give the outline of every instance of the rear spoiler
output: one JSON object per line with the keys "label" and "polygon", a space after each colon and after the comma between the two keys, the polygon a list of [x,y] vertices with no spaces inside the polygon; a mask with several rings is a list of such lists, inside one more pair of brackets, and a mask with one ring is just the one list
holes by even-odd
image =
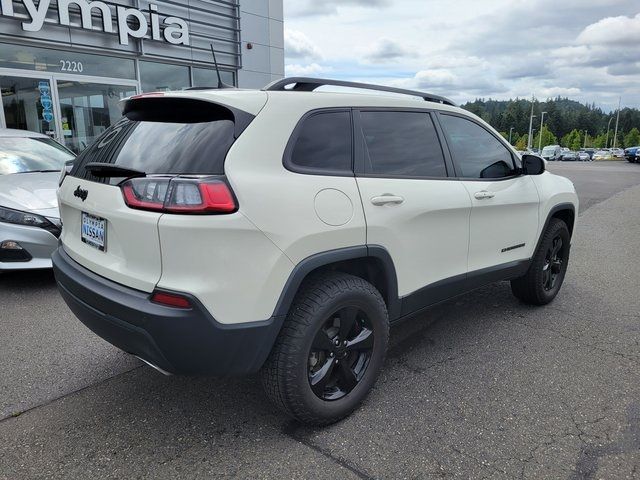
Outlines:
{"label": "rear spoiler", "polygon": [[168,96],[161,92],[153,92],[133,96],[121,101],[122,114],[133,121],[147,121],[171,123],[197,123],[224,120],[230,120],[235,123],[234,136],[236,140],[253,120],[255,116],[243,110],[204,99],[181,96]]}

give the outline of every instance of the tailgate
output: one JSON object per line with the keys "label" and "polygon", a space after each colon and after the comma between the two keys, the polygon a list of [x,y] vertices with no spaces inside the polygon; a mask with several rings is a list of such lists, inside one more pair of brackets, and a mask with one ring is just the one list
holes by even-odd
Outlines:
{"label": "tailgate", "polygon": [[[121,190],[118,186],[94,182],[67,176],[58,193],[61,217],[64,223],[61,239],[66,253],[80,264],[99,275],[124,285],[147,292],[151,292],[161,276],[161,259],[158,228],[160,213],[130,209],[125,205]],[[104,220],[105,231],[104,240],[104,251],[96,247],[100,242],[89,243],[82,240],[82,218],[84,213]],[[87,195],[83,201],[84,191]]]}
{"label": "tailgate", "polygon": [[[183,95],[155,93],[133,97],[125,102],[123,110],[124,116],[78,156],[71,171],[65,178],[58,193],[63,230],[61,240],[68,255],[86,268],[110,280],[142,291],[151,292],[161,277],[161,256],[158,223],[163,214],[167,192],[175,193],[178,210],[170,214],[190,214],[194,199],[186,185],[170,191],[165,179],[182,176],[194,179],[224,175],[224,162],[227,151],[254,117],[248,112],[201,98],[190,98]],[[133,170],[140,176],[150,179],[131,195],[140,197],[135,200],[129,197],[125,200],[121,186],[128,179],[114,175],[125,175]],[[201,97],[220,97],[231,102],[239,95],[215,95],[202,92]],[[261,99],[251,94],[250,99],[263,105],[266,99],[262,91]],[[154,181],[159,176],[164,176],[165,181]],[[101,170],[92,170],[98,164]]]}

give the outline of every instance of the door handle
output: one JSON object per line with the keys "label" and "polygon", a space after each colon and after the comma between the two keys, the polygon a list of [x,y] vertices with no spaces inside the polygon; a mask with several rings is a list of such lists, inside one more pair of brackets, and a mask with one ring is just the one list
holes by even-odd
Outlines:
{"label": "door handle", "polygon": [[404,197],[388,194],[384,194],[384,195],[372,197],[371,200],[372,205],[381,206],[388,204],[394,204],[398,205],[404,202]]}
{"label": "door handle", "polygon": [[495,193],[484,190],[475,193],[474,196],[477,200],[488,199],[495,197]]}

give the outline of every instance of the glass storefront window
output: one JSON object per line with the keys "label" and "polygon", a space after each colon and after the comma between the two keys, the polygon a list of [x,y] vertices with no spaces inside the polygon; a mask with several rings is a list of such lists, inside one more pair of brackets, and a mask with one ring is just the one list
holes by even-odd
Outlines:
{"label": "glass storefront window", "polygon": [[0,87],[5,119],[7,128],[33,131],[54,137],[56,132],[55,117],[53,111],[53,103],[51,82],[47,79],[23,78],[3,75],[0,79]]}
{"label": "glass storefront window", "polygon": [[125,79],[136,79],[134,60],[97,55],[17,45],[4,44],[0,43],[0,67],[39,71],[43,72],[97,76]]}
{"label": "glass storefront window", "polygon": [[175,90],[181,90],[190,87],[190,82],[189,67],[144,61],[139,61],[141,87],[143,92]]}
{"label": "glass storefront window", "polygon": [[[193,86],[198,87],[216,87],[218,83],[217,75],[215,69],[209,69],[193,67],[192,69],[193,79]],[[220,70],[220,75],[222,82],[228,85],[234,86],[235,82],[234,73],[230,71]]]}
{"label": "glass storefront window", "polygon": [[77,154],[93,143],[94,140],[121,117],[121,111],[118,104],[120,100],[136,93],[135,87],[79,82],[66,82],[58,81],[58,94],[61,112],[61,127],[65,145]]}

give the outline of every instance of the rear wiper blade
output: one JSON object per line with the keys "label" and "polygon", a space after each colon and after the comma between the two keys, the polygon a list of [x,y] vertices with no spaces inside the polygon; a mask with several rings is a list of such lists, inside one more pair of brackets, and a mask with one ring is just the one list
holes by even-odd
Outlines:
{"label": "rear wiper blade", "polygon": [[85,169],[91,172],[92,175],[99,178],[120,177],[132,178],[139,177],[145,177],[146,173],[142,171],[130,168],[120,166],[108,163],[90,162],[85,165]]}
{"label": "rear wiper blade", "polygon": [[55,170],[51,169],[44,169],[40,170],[31,170],[27,171],[15,172],[16,174],[33,173],[43,173],[56,172],[60,172],[60,169]]}

